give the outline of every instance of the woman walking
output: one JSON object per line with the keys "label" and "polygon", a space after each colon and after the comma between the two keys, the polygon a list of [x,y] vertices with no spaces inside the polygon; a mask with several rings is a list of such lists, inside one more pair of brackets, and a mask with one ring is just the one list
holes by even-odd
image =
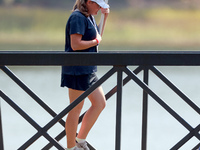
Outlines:
{"label": "woman walking", "polygon": [[[102,39],[100,33],[99,35],[98,27],[93,16],[98,14],[99,9],[105,15],[103,23],[102,34],[104,29],[104,28],[107,17],[109,13],[109,5],[104,2],[104,0],[76,0],[72,13],[68,20],[66,27],[66,35],[65,52],[97,52],[97,48],[100,43]],[[104,93],[102,87],[100,86],[89,95],[88,98],[91,102],[91,106],[83,118],[81,127],[78,133],[77,138],[76,136],[78,121],[84,102],[84,100],[72,110],[68,114],[65,125],[67,138],[67,150],[89,150],[86,142],[86,138],[89,132],[96,121],[98,117],[104,108],[106,104]],[[68,87],[69,97],[71,103],[75,100],[85,91],[97,81],[98,79],[95,73],[97,70],[97,66],[62,66],[62,72],[61,87]]]}

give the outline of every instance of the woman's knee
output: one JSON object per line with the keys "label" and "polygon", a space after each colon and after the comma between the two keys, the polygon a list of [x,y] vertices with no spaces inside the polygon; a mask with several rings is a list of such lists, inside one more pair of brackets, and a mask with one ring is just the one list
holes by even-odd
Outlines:
{"label": "woman's knee", "polygon": [[103,110],[106,106],[106,100],[107,99],[103,98],[101,107],[102,109]]}
{"label": "woman's knee", "polygon": [[91,93],[88,97],[91,102],[93,107],[97,108],[95,109],[103,110],[106,106],[106,100],[102,87],[97,88],[93,93]]}
{"label": "woman's knee", "polygon": [[104,97],[100,98],[97,98],[95,103],[92,103],[92,106],[96,108],[94,109],[97,109],[101,111],[106,107],[106,101]]}

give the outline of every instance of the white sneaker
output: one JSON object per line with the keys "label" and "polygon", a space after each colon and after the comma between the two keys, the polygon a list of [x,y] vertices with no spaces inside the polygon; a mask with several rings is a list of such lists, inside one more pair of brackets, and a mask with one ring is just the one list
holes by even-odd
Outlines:
{"label": "white sneaker", "polygon": [[[81,148],[76,147],[72,150],[83,150],[85,149]],[[69,150],[67,148],[64,150]]]}
{"label": "white sneaker", "polygon": [[74,147],[76,148],[73,150],[85,150],[82,148]]}
{"label": "white sneaker", "polygon": [[76,146],[79,148],[83,148],[83,150],[90,150],[87,145],[87,144],[86,140],[84,143],[76,143]]}

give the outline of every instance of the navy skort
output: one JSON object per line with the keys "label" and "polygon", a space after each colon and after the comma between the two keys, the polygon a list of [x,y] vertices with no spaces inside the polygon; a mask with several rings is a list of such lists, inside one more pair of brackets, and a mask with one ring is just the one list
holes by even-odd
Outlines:
{"label": "navy skort", "polygon": [[91,73],[93,74],[79,75],[72,75],[62,74],[61,81],[61,87],[66,87],[77,90],[85,91],[95,83],[98,81],[98,78],[95,73]]}

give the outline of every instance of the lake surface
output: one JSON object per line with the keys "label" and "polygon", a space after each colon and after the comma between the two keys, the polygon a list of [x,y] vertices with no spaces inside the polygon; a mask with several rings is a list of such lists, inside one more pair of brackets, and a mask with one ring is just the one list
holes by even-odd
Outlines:
{"label": "lake surface", "polygon": [[[48,67],[9,67],[13,72],[16,75],[49,106],[57,113],[61,112],[69,104],[67,88],[60,88],[60,67]],[[185,136],[188,134],[188,131],[163,108],[153,99],[149,96],[148,119],[148,137],[147,150],[168,150],[171,148]],[[122,110],[122,133],[121,144],[122,150],[141,150],[142,106],[142,90],[133,80],[123,87]],[[3,124],[4,142],[5,150],[16,150],[25,142],[35,134],[36,130],[11,108],[6,102],[1,99],[1,107]],[[116,93],[108,101],[105,109],[92,129],[87,139],[97,150],[115,150],[115,133],[116,111]],[[0,89],[7,95],[41,126],[45,126],[52,118],[49,114],[44,111],[41,107],[12,81],[5,73],[0,70]],[[194,102],[200,108],[200,67],[158,67],[159,70]],[[162,82],[152,73],[150,71],[149,87],[194,128],[200,123],[200,116],[179,97]],[[117,81],[116,74],[115,74],[102,85],[104,89],[105,94],[116,85]],[[39,150],[49,141],[42,137],[27,149],[29,150]],[[199,140],[194,137],[180,149],[182,150],[189,150],[199,143]],[[58,122],[57,124],[47,132],[54,137],[64,129]],[[100,77],[106,73],[111,67],[99,67],[97,75]],[[88,99],[86,99],[83,112],[90,107],[90,103]],[[59,142],[66,147],[66,138],[64,138]],[[142,72],[138,76],[142,81]],[[128,67],[133,70],[137,67]],[[127,77],[124,73],[122,77]]]}

